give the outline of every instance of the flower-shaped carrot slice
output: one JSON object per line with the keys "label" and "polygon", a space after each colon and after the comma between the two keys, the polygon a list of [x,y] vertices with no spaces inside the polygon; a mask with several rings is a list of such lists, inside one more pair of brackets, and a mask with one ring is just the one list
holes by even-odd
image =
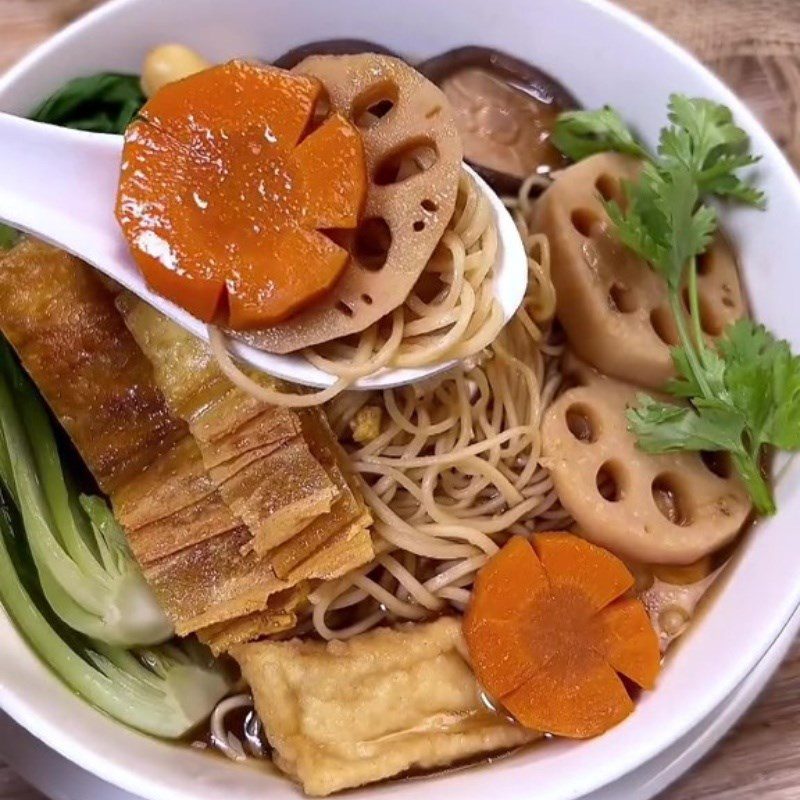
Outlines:
{"label": "flower-shaped carrot slice", "polygon": [[323,86],[315,79],[236,60],[163,87],[146,105],[126,133],[116,214],[135,259],[150,287],[204,321],[220,319],[236,330],[275,324],[300,310],[330,289],[347,264],[349,254],[321,231],[356,228],[365,201],[367,181],[364,151],[360,133],[341,115],[333,115],[306,137]]}
{"label": "flower-shaped carrot slice", "polygon": [[622,597],[635,583],[625,565],[609,552],[569,533],[535,534],[532,544],[520,536],[513,539],[480,571],[464,622],[464,633],[475,672],[483,687],[526,727],[571,738],[584,738],[598,735],[623,720],[633,709],[633,702],[620,675],[643,688],[652,688],[660,667],[659,643],[642,602]]}

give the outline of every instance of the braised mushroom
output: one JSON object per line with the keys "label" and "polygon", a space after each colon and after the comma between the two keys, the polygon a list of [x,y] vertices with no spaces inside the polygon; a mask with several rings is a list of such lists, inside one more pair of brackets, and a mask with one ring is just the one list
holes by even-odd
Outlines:
{"label": "braised mushroom", "polygon": [[397,54],[383,46],[366,40],[344,38],[340,39],[321,40],[301,45],[286,52],[273,61],[274,66],[288,70],[293,68],[307,57],[315,55],[353,55],[365,53],[372,53],[384,55],[396,56]]}
{"label": "braised mushroom", "polygon": [[545,175],[566,165],[566,160],[549,141],[558,114],[563,110],[577,107],[577,101],[563,86],[538,68],[504,53],[483,47],[469,46],[453,50],[423,62],[417,68],[441,88],[454,108],[467,161],[500,193],[515,193],[524,179],[534,171]]}

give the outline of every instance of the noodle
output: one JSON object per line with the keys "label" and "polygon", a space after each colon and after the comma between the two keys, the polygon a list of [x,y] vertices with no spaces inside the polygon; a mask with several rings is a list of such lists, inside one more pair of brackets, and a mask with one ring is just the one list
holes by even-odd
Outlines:
{"label": "noodle", "polygon": [[[527,250],[530,276],[527,296],[513,320],[498,335],[490,339],[477,357],[428,382],[373,393],[343,392],[325,406],[334,431],[345,443],[357,413],[365,407],[381,408],[382,428],[370,442],[349,448],[352,467],[365,479],[365,497],[375,519],[376,559],[339,580],[321,585],[311,595],[313,629],[325,639],[353,637],[385,621],[417,620],[448,611],[463,612],[476,573],[511,534],[570,526],[570,517],[560,506],[551,478],[540,463],[540,417],[557,392],[561,379],[558,362],[562,347],[546,335],[555,311],[555,294],[550,278],[550,252],[546,236],[530,233],[526,221],[530,201],[528,195],[541,178],[533,177],[523,184],[518,198],[506,201],[515,218]],[[466,253],[475,239],[474,226],[455,224],[453,233],[460,232]],[[413,299],[414,308],[420,308],[418,297]]]}
{"label": "noodle", "polygon": [[296,394],[282,391],[254,380],[237,367],[227,349],[225,334],[213,325],[208,328],[211,348],[224,374],[241,389],[270,404],[296,408],[320,405],[340,394],[360,378],[373,374],[385,367],[421,367],[434,363],[471,357],[481,352],[495,339],[503,325],[503,312],[495,297],[491,273],[496,259],[498,240],[490,203],[467,174],[461,173],[455,212],[446,232],[411,295],[391,316],[391,323],[377,322],[355,337],[353,343],[339,340],[302,351],[304,358],[314,366],[337,379],[330,387],[317,392]]}
{"label": "noodle", "polygon": [[[324,405],[334,431],[348,450],[352,469],[364,479],[363,494],[373,516],[374,560],[340,579],[319,585],[310,597],[312,610],[295,631],[313,631],[325,639],[347,639],[387,621],[420,619],[465,609],[476,573],[510,536],[538,530],[569,527],[571,520],[560,504],[551,479],[541,464],[541,416],[559,389],[561,344],[548,334],[555,311],[555,293],[550,277],[550,252],[547,237],[529,231],[530,194],[546,180],[534,175],[523,183],[518,197],[504,201],[514,217],[528,254],[529,288],[520,309],[505,328],[490,278],[498,246],[490,205],[463,173],[454,218],[413,292],[388,322],[376,323],[350,342],[336,341],[303,352],[309,362],[338,378],[332,386],[314,393],[288,394],[251,379],[233,364],[220,331],[210,329],[211,344],[224,372],[236,385],[266,402],[294,407]],[[446,373],[416,384],[375,392],[345,391],[353,382],[386,366],[418,366],[448,359],[461,361]],[[361,411],[371,409],[379,422],[361,442],[351,441]]]}
{"label": "noodle", "polygon": [[[241,741],[233,732],[226,729],[225,722],[226,716],[235,709],[244,708],[253,708],[253,700],[249,694],[240,694],[225,698],[215,707],[210,720],[211,745],[233,761],[242,761],[248,758]],[[255,754],[251,748],[251,756]]]}

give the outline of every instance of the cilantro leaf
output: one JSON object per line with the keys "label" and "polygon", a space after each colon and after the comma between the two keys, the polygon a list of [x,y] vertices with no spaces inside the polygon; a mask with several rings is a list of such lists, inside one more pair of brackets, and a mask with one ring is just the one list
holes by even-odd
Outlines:
{"label": "cilantro leaf", "polygon": [[697,206],[699,195],[695,181],[685,165],[676,163],[663,168],[649,163],[644,166],[638,184],[626,184],[627,203],[625,211],[614,201],[607,202],[606,207],[619,239],[661,273],[671,288],[676,288],[680,285],[687,261],[706,250],[716,227],[716,215],[713,209],[703,205]]}
{"label": "cilantro leaf", "polygon": [[732,114],[726,106],[701,98],[690,98],[680,94],[672,94],[669,99],[668,117],[673,126],[662,131],[659,153],[662,157],[672,156],[682,161],[696,173],[702,172],[713,155],[722,151],[741,154],[746,152],[748,145],[747,134],[734,124]]}
{"label": "cilantro leaf", "polygon": [[[672,349],[671,353],[676,372],[676,377],[667,383],[666,389],[672,396],[687,398],[699,397],[703,396],[704,390],[693,371],[689,355],[685,347],[677,347]],[[704,383],[713,397],[722,397],[727,392],[725,385],[725,376],[726,364],[715,350],[707,348],[704,352],[703,365],[703,371]]]}
{"label": "cilantro leaf", "polygon": [[[669,100],[668,117],[671,124],[662,129],[657,153],[660,166],[682,165],[693,175],[700,196],[714,196],[730,199],[760,208],[765,206],[765,194],[744,181],[736,174],[738,170],[756,164],[759,159],[749,154],[749,138],[744,130],[735,124],[731,111],[724,105],[702,98],[690,98],[681,94],[672,94]],[[638,141],[616,110],[606,107],[593,111],[571,111],[560,114],[550,141],[572,161],[578,161],[598,153],[614,151],[652,160],[652,156]]]}
{"label": "cilantro leaf", "polygon": [[645,396],[637,397],[638,406],[628,411],[629,427],[643,450],[655,453],[709,450],[722,450],[730,452],[755,505],[762,514],[774,512],[774,501],[761,470],[761,452],[764,444],[790,451],[800,451],[800,357],[793,356],[787,342],[777,339],[762,326],[744,318],[728,328],[718,344],[718,350],[705,350],[703,363],[706,389],[696,380],[686,348],[673,349],[673,358],[678,376],[667,387],[671,394],[689,399],[686,405],[664,403]]}
{"label": "cilantro leaf", "polygon": [[722,158],[698,176],[698,184],[703,194],[717,196],[724,199],[731,199],[761,209],[766,208],[766,198],[763,192],[746,183],[734,174],[735,170],[755,164],[759,160],[746,156],[727,156]]}
{"label": "cilantro leaf", "polygon": [[680,284],[687,262],[706,250],[716,228],[716,215],[712,208],[702,205],[698,206],[699,194],[698,188],[691,175],[684,167],[674,165],[663,171],[654,167],[648,168],[660,176],[659,190],[655,203],[664,216],[666,223],[663,232],[668,259],[664,273],[670,288],[677,288]]}
{"label": "cilantro leaf", "polygon": [[740,415],[722,402],[700,400],[694,405],[680,406],[661,402],[645,395],[638,395],[638,406],[628,411],[629,430],[636,434],[639,446],[647,452],[660,453],[683,451],[714,451],[718,450],[735,451],[741,449],[741,435],[744,423]]}
{"label": "cilantro leaf", "polygon": [[733,405],[748,421],[749,450],[754,453],[762,444],[769,444],[790,451],[800,450],[800,357],[793,356],[788,343],[777,339],[763,326],[748,320],[740,320],[728,329],[719,344],[719,351],[725,362],[725,385]]}
{"label": "cilantro leaf", "polygon": [[619,114],[609,106],[595,111],[570,111],[559,114],[550,142],[572,161],[578,161],[600,152],[614,151],[644,158],[649,158],[647,151],[636,139]]}
{"label": "cilantro leaf", "polygon": [[758,159],[748,154],[749,138],[744,130],[735,125],[731,111],[725,106],[706,99],[675,94],[670,97],[668,117],[673,126],[662,128],[658,150],[662,162],[666,164],[675,163],[685,166],[694,176],[700,194],[731,198],[758,207],[765,206],[764,194],[743,181],[735,174],[737,170],[757,163]]}
{"label": "cilantro leaf", "polygon": [[653,227],[646,222],[647,213],[655,210],[647,205],[650,198],[640,191],[641,185],[634,187],[628,184],[625,188],[628,201],[625,211],[613,200],[606,203],[606,210],[611,220],[616,237],[631,250],[652,265],[659,265],[664,262],[665,254],[662,243],[652,232]]}

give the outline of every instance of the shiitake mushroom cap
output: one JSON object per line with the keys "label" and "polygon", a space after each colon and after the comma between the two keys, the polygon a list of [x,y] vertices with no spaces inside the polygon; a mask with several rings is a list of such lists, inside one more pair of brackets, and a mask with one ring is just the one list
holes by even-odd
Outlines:
{"label": "shiitake mushroom cap", "polygon": [[[457,48],[423,61],[415,67],[432,81],[440,85],[449,77],[465,69],[474,68],[484,70],[502,81],[538,106],[552,107],[558,111],[579,108],[579,104],[574,95],[548,73],[529,63],[506,53],[489,48],[469,45]],[[346,55],[370,52],[402,57],[385,46],[363,39],[340,38],[310,42],[289,50],[273,61],[274,66],[290,70],[307,57],[313,55]],[[499,194],[514,194],[520,189],[522,177],[499,170],[473,159],[466,159]],[[567,161],[554,153],[550,164],[545,166],[553,169],[567,165]]]}
{"label": "shiitake mushroom cap", "polygon": [[526,91],[543,103],[550,104],[554,103],[564,110],[579,108],[579,104],[575,96],[551,75],[529,63],[501,51],[479,46],[470,45],[454,49],[426,60],[417,65],[416,69],[437,84],[446,77],[461,69],[468,67],[482,67],[504,78],[519,88],[520,83],[524,84]]}
{"label": "shiitake mushroom cap", "polygon": [[286,52],[272,62],[274,66],[284,69],[291,69],[309,56],[318,55],[351,55],[363,53],[374,53],[398,57],[396,53],[381,45],[367,40],[342,38],[340,39],[321,40],[301,45]]}
{"label": "shiitake mushroom cap", "polygon": [[[449,77],[468,68],[482,69],[500,79],[539,106],[552,106],[559,111],[580,108],[579,103],[571,92],[546,72],[520,59],[503,52],[480,46],[465,46],[451,50],[420,63],[416,68],[439,86]],[[498,193],[511,194],[518,191],[522,181],[520,176],[503,172],[471,159],[466,159]],[[568,163],[564,158],[563,167]],[[558,163],[550,166],[558,167]]]}

